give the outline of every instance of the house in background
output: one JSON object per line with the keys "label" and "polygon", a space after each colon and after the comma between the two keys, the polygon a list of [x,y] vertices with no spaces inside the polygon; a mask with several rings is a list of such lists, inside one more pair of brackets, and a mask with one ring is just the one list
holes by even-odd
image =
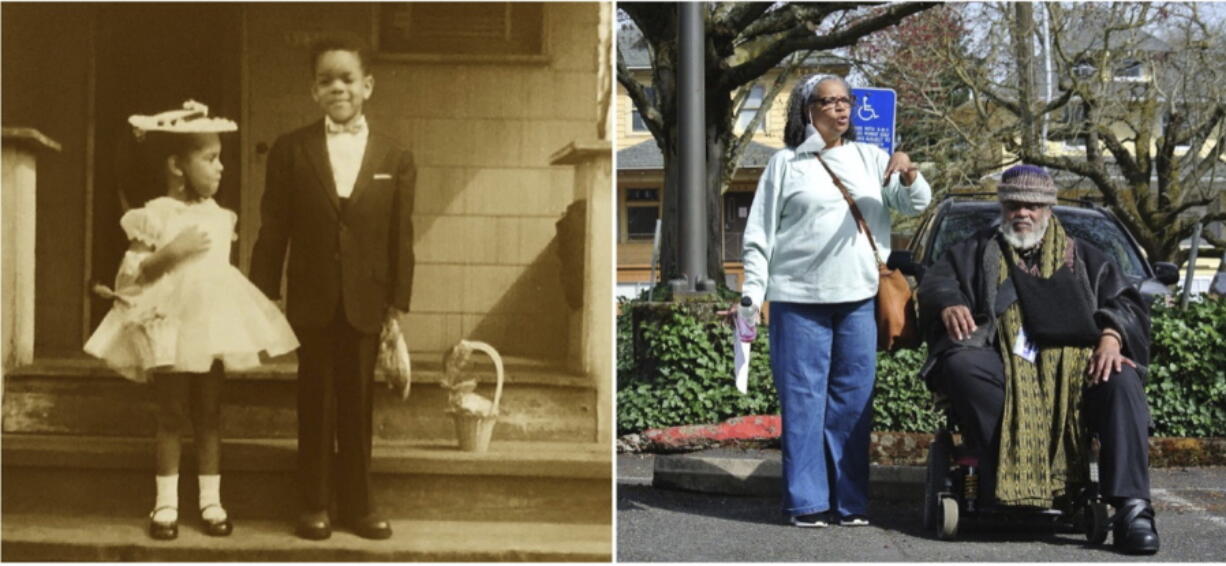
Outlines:
{"label": "house in background", "polygon": [[[1075,34],[1062,38],[1062,50],[1071,61],[1066,64],[1056,60],[1048,70],[1036,63],[1034,77],[1035,93],[1051,93],[1052,99],[1063,95],[1073,79],[1090,83],[1098,96],[1097,104],[1108,107],[1113,120],[1108,128],[1127,150],[1135,155],[1137,135],[1133,125],[1151,126],[1153,135],[1148,141],[1148,155],[1156,155],[1163,131],[1167,105],[1176,104],[1186,113],[1193,111],[1208,112],[1221,98],[1219,85],[1203,84],[1194,77],[1183,77],[1173,61],[1180,56],[1177,47],[1143,30],[1118,30],[1111,35],[1111,45],[1104,45],[1101,35],[1092,33]],[[1082,160],[1086,158],[1086,138],[1074,131],[1086,119],[1087,103],[1075,94],[1061,112],[1045,116],[1044,154]],[[1216,198],[1206,207],[1195,207],[1183,213],[1185,217],[1226,212],[1226,155],[1221,155],[1202,172],[1199,180]],[[1090,179],[1074,172],[1053,171],[1053,177],[1063,197],[1101,199],[1101,193]],[[1190,146],[1175,145],[1174,156],[1178,159],[1203,159],[1212,155],[1224,125],[1219,123],[1197,155],[1189,156]],[[1216,270],[1217,260],[1202,256],[1197,267],[1197,285],[1206,287]],[[1101,142],[1099,149],[1110,178],[1119,182],[1125,180],[1114,157]],[[1008,112],[995,108],[989,115],[994,127],[1002,127],[1015,118]],[[1226,223],[1216,222],[1205,226],[1205,233],[1226,240]],[[969,103],[955,111],[955,120],[964,121],[978,120]],[[999,148],[996,155],[1003,161],[1014,161],[1016,157]],[[998,171],[983,177],[991,188],[1000,177]],[[1156,173],[1151,179],[1151,190],[1157,192],[1158,180]],[[1188,82],[1177,89],[1170,86],[1182,81]],[[1186,239],[1181,247],[1186,250],[1192,243]],[[1168,93],[1180,96],[1178,100],[1168,99]],[[1153,122],[1144,124],[1147,111]],[[1226,57],[1226,53],[1217,53],[1218,61]],[[1145,108],[1152,103],[1158,108]]]}
{"label": "house in background", "polygon": [[[663,156],[655,140],[643,122],[624,88],[617,85],[617,219],[617,296],[622,297],[637,297],[641,291],[651,286],[653,240],[656,222],[660,217],[664,187]],[[741,239],[759,178],[770,156],[784,145],[783,137],[788,95],[800,76],[819,72],[847,76],[851,64],[840,58],[815,54],[801,64],[783,87],[742,156],[736,173],[721,202],[722,241],[715,243],[720,246],[728,286],[739,290],[743,274],[741,259]],[[630,73],[650,90],[651,76],[650,56],[640,33],[632,26],[620,27],[617,40],[620,55]],[[738,116],[737,133],[743,132],[759,110],[769,86],[785,68],[778,66],[765,74],[754,84]]]}
{"label": "house in background", "polygon": [[[414,385],[407,403],[379,388],[374,404],[376,495],[399,528],[391,544],[353,555],[340,543],[302,549],[285,528],[294,508],[295,365],[292,357],[228,378],[223,405],[224,497],[240,527],[287,539],[261,558],[283,561],[372,559],[489,561],[511,556],[566,561],[611,558],[612,290],[606,267],[611,263],[611,140],[598,134],[600,92],[608,92],[611,10],[608,3],[251,3],[3,4],[4,221],[33,218],[29,267],[9,269],[6,244],[5,304],[29,304],[28,312],[6,308],[3,408],[3,550],[6,560],[117,559],[136,544],[153,560],[230,560],[241,557],[194,543],[148,548],[142,522],[153,501],[152,416],[146,392],[84,356],[80,348],[110,305],[88,293],[91,283],[112,281],[126,242],[117,221],[125,208],[156,196],[132,178],[134,145],[126,116],[177,107],[190,97],[239,122],[240,131],[223,139],[225,172],[217,200],[240,215],[233,262],[246,272],[259,223],[267,153],[276,136],[322,117],[310,97],[309,44],[326,35],[350,35],[373,45],[375,88],[366,113],[413,151],[418,169],[414,214],[416,266],[411,313],[401,321],[412,353]],[[488,342],[505,356],[508,375],[490,454],[460,453],[441,380],[441,353],[463,338]],[[61,148],[37,153],[37,179],[27,187],[10,182],[10,146],[27,143],[9,133],[38,131]],[[99,532],[95,541],[56,541],[45,521],[69,521],[75,532]],[[28,338],[29,350],[10,357],[9,326]],[[492,367],[478,364],[482,394],[493,398]],[[451,529],[434,528],[433,521],[460,521]],[[131,524],[130,538],[108,527]]]}

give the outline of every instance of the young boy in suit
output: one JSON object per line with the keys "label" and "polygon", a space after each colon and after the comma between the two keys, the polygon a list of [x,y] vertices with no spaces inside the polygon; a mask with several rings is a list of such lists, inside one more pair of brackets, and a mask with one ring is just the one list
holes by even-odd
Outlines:
{"label": "young boy in suit", "polygon": [[341,39],[321,41],[312,47],[312,96],[324,112],[323,119],[278,137],[269,153],[261,212],[261,226],[252,257],[251,280],[272,299],[279,299],[284,261],[288,247],[286,315],[300,342],[298,377],[298,462],[303,510],[297,524],[298,536],[319,541],[332,535],[329,510],[335,494],[339,521],[361,537],[380,539],[391,537],[390,523],[376,511],[371,489],[372,389],[379,334],[387,317],[404,315],[409,309],[414,262],[411,216],[414,193],[415,169],[411,154],[367,124],[362,108],[375,86],[364,46]]}

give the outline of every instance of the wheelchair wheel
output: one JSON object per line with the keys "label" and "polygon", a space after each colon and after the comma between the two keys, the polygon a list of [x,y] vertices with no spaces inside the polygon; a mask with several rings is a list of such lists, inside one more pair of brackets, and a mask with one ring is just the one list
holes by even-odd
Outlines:
{"label": "wheelchair wheel", "polygon": [[952,540],[956,535],[958,530],[959,514],[959,507],[956,499],[952,497],[945,497],[940,500],[940,523],[937,530],[938,538],[942,540]]}
{"label": "wheelchair wheel", "polygon": [[928,450],[923,510],[922,516],[924,529],[929,530],[936,528],[940,513],[940,493],[946,489],[946,481],[948,477],[951,458],[952,439],[948,430],[942,430],[937,433]]}
{"label": "wheelchair wheel", "polygon": [[1084,526],[1087,539],[1090,544],[1097,545],[1102,544],[1106,540],[1109,529],[1109,518],[1106,504],[1101,502],[1093,502],[1088,505],[1084,511]]}

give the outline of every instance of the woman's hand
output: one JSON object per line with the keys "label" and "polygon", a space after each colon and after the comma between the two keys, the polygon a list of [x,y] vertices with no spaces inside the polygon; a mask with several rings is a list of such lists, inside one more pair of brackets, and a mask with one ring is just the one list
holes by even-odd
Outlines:
{"label": "woman's hand", "polygon": [[909,186],[913,184],[917,177],[919,170],[911,161],[908,155],[904,152],[898,151],[891,156],[886,169],[883,181],[883,186],[888,185],[891,175],[896,172],[901,173],[901,178],[905,186]]}
{"label": "woman's hand", "polygon": [[1098,346],[1093,354],[1087,367],[1087,372],[1093,384],[1107,382],[1112,374],[1120,372],[1125,364],[1135,369],[1136,363],[1121,354],[1121,345],[1118,338],[1112,334],[1105,334],[1100,337]]}

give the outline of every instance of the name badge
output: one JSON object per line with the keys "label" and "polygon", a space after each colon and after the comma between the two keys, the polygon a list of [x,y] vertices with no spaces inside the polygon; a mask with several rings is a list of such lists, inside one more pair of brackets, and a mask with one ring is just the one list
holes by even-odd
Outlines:
{"label": "name badge", "polygon": [[1031,363],[1036,362],[1038,350],[1037,347],[1033,342],[1029,340],[1023,328],[1019,328],[1018,334],[1013,347],[1013,353]]}
{"label": "name badge", "polygon": [[377,173],[373,175],[373,180],[389,180],[393,177],[389,174],[385,173]]}

